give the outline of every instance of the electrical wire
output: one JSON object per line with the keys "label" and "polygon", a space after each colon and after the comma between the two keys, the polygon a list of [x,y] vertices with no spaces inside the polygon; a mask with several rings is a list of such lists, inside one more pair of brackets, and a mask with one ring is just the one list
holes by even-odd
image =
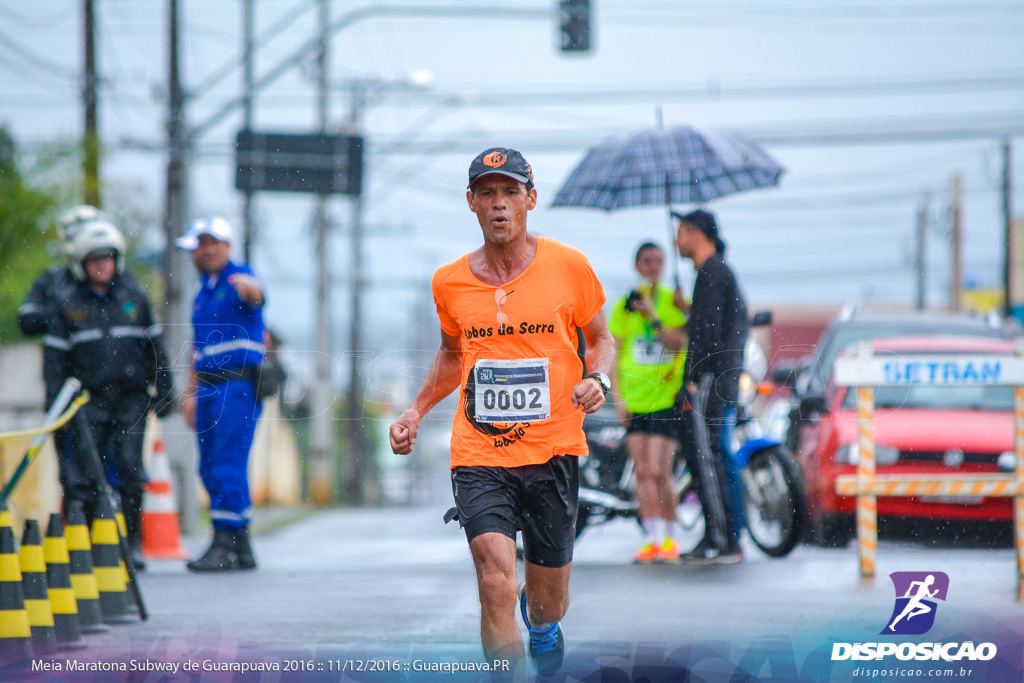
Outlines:
{"label": "electrical wire", "polygon": [[5,3],[0,2],[0,15],[6,16],[9,21],[22,27],[30,29],[45,28],[52,28],[61,25],[74,16],[74,14],[69,12],[63,7],[58,10],[52,15],[44,17],[35,17],[20,13]]}
{"label": "electrical wire", "polygon": [[0,31],[0,44],[10,52],[16,55],[25,63],[48,77],[66,83],[79,84],[79,74],[72,69],[47,59],[24,47],[4,33]]}
{"label": "electrical wire", "polygon": [[[304,4],[300,3],[280,17],[253,39],[253,50],[256,51],[293,24],[311,8],[315,6],[319,0],[308,0]],[[228,60],[212,71],[201,81],[189,90],[192,95],[199,95],[211,89],[234,71],[242,67],[244,55],[240,54]]]}

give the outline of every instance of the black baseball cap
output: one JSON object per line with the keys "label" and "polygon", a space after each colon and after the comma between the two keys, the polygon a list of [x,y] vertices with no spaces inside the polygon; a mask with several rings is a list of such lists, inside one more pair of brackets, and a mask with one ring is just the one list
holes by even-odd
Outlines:
{"label": "black baseball cap", "polygon": [[725,250],[725,243],[721,240],[714,215],[709,212],[699,209],[686,214],[682,214],[672,210],[672,215],[680,221],[685,222],[694,226],[706,235],[709,241],[714,244],[718,253],[722,254]]}
{"label": "black baseball cap", "polygon": [[472,162],[469,168],[468,181],[468,186],[472,186],[479,178],[491,174],[500,174],[525,183],[528,191],[533,188],[533,173],[530,165],[516,149],[498,148],[490,148],[480,153]]}

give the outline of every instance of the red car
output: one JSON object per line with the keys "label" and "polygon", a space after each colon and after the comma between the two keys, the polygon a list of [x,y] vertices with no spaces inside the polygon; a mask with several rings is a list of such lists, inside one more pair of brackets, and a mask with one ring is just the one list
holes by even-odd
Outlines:
{"label": "red car", "polygon": [[[1013,387],[976,385],[934,386],[922,385],[876,388],[874,422],[877,474],[932,474],[959,472],[965,474],[1013,472],[1015,460],[1013,437]],[[824,545],[843,546],[854,536],[855,497],[835,495],[836,476],[855,473],[858,460],[857,410],[854,390],[835,386],[831,377],[823,405],[818,406],[819,417],[801,428],[800,450],[815,539]],[[923,518],[957,520],[1012,520],[1012,498],[1006,497],[877,497],[878,518]],[[963,354],[1012,355],[1013,345],[1010,340],[964,337],[901,337],[873,340],[874,354]]]}

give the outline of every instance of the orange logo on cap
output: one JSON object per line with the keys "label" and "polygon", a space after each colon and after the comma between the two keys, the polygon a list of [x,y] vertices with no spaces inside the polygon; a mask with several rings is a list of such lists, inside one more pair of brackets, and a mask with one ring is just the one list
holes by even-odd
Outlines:
{"label": "orange logo on cap", "polygon": [[495,151],[481,159],[483,164],[490,167],[499,167],[503,165],[507,159],[507,155],[501,155],[499,152]]}

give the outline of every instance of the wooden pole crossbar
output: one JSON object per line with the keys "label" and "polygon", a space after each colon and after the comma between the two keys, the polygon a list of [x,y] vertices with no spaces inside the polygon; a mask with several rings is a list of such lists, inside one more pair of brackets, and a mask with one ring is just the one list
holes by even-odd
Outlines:
{"label": "wooden pole crossbar", "polygon": [[[860,572],[863,578],[873,578],[876,570],[877,536],[877,496],[977,496],[1014,498],[1014,539],[1017,569],[1017,600],[1024,603],[1024,378],[1024,356],[1019,349],[1016,355],[993,364],[991,357],[984,357],[983,372],[971,372],[971,357],[964,355],[941,362],[931,359],[916,365],[905,357],[897,363],[890,363],[873,356],[870,342],[861,343],[857,355],[837,361],[836,385],[850,387],[857,397],[859,459],[856,475],[841,475],[836,478],[835,489],[838,495],[857,497],[856,523]],[[876,475],[874,423],[874,386],[895,386],[924,383],[926,377],[927,383],[944,385],[983,382],[990,385],[1014,385],[1014,438],[1015,462],[1014,472],[1006,474],[923,475]],[[941,378],[935,370],[940,366],[942,370]],[[996,377],[991,374],[997,371],[1002,374]]]}

